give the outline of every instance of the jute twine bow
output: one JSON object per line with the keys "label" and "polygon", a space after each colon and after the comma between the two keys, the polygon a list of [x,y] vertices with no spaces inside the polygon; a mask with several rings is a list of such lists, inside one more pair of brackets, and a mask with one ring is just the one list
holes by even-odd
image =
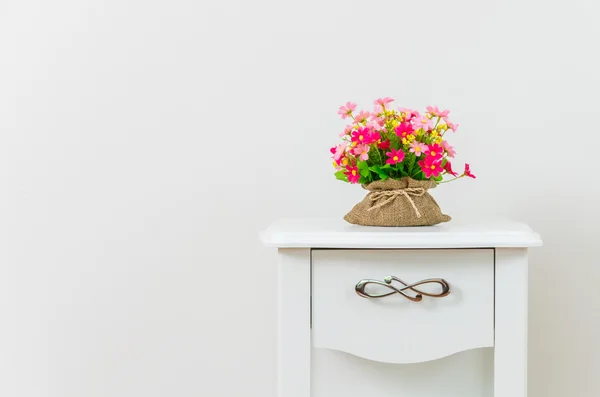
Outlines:
{"label": "jute twine bow", "polygon": [[418,219],[422,216],[418,209],[413,200],[410,196],[420,197],[424,195],[426,191],[423,187],[417,187],[415,188],[406,188],[390,190],[382,190],[373,192],[370,196],[371,201],[375,201],[387,197],[387,199],[380,202],[366,211],[370,211],[376,209],[388,204],[397,197],[403,195],[409,202],[412,206]]}

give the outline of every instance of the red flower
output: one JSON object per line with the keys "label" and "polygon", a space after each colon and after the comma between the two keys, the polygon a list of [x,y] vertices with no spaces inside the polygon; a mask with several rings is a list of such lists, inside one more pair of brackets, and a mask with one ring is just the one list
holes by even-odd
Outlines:
{"label": "red flower", "polygon": [[476,178],[476,176],[472,174],[470,170],[470,166],[469,164],[465,164],[464,175],[470,177],[474,179]]}
{"label": "red flower", "polygon": [[418,164],[421,168],[426,178],[436,177],[439,176],[443,169],[439,160],[434,160],[429,157],[425,159],[418,162]]}
{"label": "red flower", "polygon": [[458,176],[458,174],[452,170],[451,163],[448,161],[447,161],[444,167],[444,169],[447,173],[456,177]]}
{"label": "red flower", "polygon": [[384,140],[378,144],[379,149],[386,150],[390,148],[390,141],[388,140]]}
{"label": "red flower", "polygon": [[437,144],[432,144],[434,145],[428,145],[429,151],[428,149],[427,156],[427,160],[431,159],[436,161],[441,159],[443,156],[444,151],[442,147],[441,146]]}
{"label": "red flower", "polygon": [[347,165],[349,166],[346,166],[347,172],[346,170],[345,174],[348,178],[348,181],[353,184],[354,184],[358,183],[360,176],[358,168],[359,167]]}

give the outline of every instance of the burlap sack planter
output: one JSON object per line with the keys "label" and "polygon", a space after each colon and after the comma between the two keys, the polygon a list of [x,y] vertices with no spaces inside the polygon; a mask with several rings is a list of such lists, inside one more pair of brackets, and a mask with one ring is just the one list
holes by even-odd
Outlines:
{"label": "burlap sack planter", "polygon": [[399,180],[391,179],[383,181],[376,181],[362,187],[370,191],[365,198],[352,209],[344,218],[349,223],[367,226],[387,226],[391,227],[406,226],[429,226],[448,221],[452,218],[442,213],[440,207],[428,191],[436,186],[436,182],[432,180],[417,181],[405,176]]}

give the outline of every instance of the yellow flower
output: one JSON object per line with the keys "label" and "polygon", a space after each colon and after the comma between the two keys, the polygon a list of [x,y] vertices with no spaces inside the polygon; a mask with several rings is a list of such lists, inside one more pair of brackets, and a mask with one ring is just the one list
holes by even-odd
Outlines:
{"label": "yellow flower", "polygon": [[435,143],[440,144],[443,142],[443,138],[441,137],[437,137],[439,138],[435,139]]}
{"label": "yellow flower", "polygon": [[436,128],[439,131],[445,130],[447,129],[447,125],[444,123],[439,124]]}
{"label": "yellow flower", "polygon": [[334,168],[337,168],[337,163],[334,161],[332,164]]}
{"label": "yellow flower", "polygon": [[402,144],[406,146],[409,145],[409,140],[407,138],[403,138],[402,140]]}
{"label": "yellow flower", "polygon": [[342,163],[344,166],[348,164],[348,158],[346,157],[344,157],[342,161]]}
{"label": "yellow flower", "polygon": [[430,133],[430,136],[434,139],[438,137],[439,136],[438,131],[434,130]]}
{"label": "yellow flower", "polygon": [[416,138],[416,136],[411,134],[407,136],[407,137],[409,141],[410,142],[414,141]]}

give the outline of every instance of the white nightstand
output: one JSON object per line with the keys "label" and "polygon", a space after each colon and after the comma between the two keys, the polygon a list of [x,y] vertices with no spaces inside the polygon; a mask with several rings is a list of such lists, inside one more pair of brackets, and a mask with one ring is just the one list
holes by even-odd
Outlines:
{"label": "white nightstand", "polygon": [[527,248],[542,245],[541,238],[526,225],[508,222],[461,224],[455,221],[433,227],[395,228],[362,227],[348,224],[341,220],[283,220],[270,226],[261,236],[265,245],[279,248],[279,366],[278,387],[279,397],[525,397],[527,393]]}

